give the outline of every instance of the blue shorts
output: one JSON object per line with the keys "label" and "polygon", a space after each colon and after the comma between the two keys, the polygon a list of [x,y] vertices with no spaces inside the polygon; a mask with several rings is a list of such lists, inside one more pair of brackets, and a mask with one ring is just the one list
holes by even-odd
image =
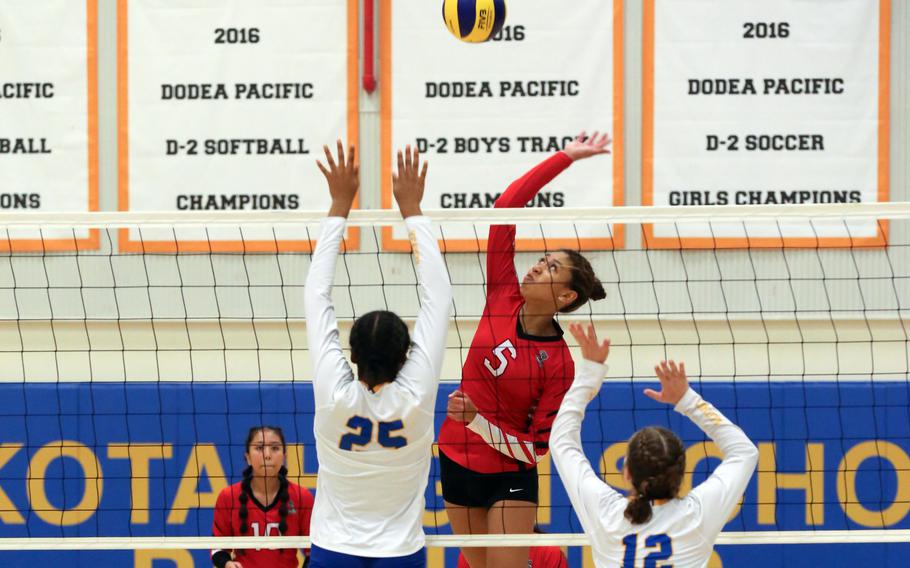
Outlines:
{"label": "blue shorts", "polygon": [[400,557],[371,557],[355,556],[326,550],[313,545],[310,551],[310,560],[307,568],[426,568],[426,552],[424,548],[411,555]]}

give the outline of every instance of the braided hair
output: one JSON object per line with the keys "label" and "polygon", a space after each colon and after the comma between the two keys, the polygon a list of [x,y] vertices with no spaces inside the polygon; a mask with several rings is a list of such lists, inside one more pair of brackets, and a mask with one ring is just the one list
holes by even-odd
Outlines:
{"label": "braided hair", "polygon": [[652,501],[660,499],[671,499],[677,497],[685,471],[686,456],[682,442],[672,431],[661,427],[647,427],[636,432],[629,441],[628,452],[625,463],[632,481],[633,493],[623,515],[633,524],[641,524],[650,520],[652,515]]}
{"label": "braided hair", "polygon": [[277,499],[279,504],[279,516],[280,520],[279,527],[279,532],[283,535],[287,533],[287,524],[289,493],[289,483],[287,477],[288,470],[283,464],[278,473],[279,485],[279,490],[277,495]]}
{"label": "braided hair", "polygon": [[252,490],[251,483],[253,475],[253,470],[252,466],[247,466],[243,471],[243,479],[241,483],[241,491],[239,497],[240,507],[239,511],[240,525],[240,531],[241,535],[246,535],[248,528],[248,503]]}
{"label": "braided hair", "polygon": [[349,339],[352,360],[358,367],[358,378],[372,390],[379,385],[393,381],[405,363],[410,345],[410,336],[406,325],[397,315],[389,311],[373,311],[363,315],[354,322]]}
{"label": "braided hair", "polygon": [[[240,535],[246,535],[248,528],[248,502],[253,493],[252,486],[253,470],[252,466],[247,466],[243,471],[243,476],[239,498],[240,506],[239,512],[240,522]],[[288,470],[283,464],[278,472],[279,488],[276,498],[279,505],[279,514],[280,520],[279,531],[282,535],[286,533],[288,527],[287,523],[289,494],[289,483],[287,477]],[[286,443],[284,435],[280,427],[272,426],[255,426],[249,430],[245,446],[247,454],[257,434],[265,430],[273,431],[281,441],[282,447],[286,452]]]}
{"label": "braided hair", "polygon": [[576,292],[577,296],[575,300],[558,311],[565,313],[573,312],[590,300],[596,301],[606,298],[606,293],[601,282],[597,277],[589,261],[580,253],[571,249],[560,249],[568,258],[572,265],[571,277],[567,287]]}

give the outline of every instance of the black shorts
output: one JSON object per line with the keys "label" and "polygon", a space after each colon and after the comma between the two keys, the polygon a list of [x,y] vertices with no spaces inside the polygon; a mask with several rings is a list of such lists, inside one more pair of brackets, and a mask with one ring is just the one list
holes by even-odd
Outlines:
{"label": "black shorts", "polygon": [[510,500],[538,503],[538,475],[536,467],[521,471],[485,474],[472,471],[453,461],[440,451],[439,457],[441,482],[444,501],[466,507],[491,508],[496,502]]}

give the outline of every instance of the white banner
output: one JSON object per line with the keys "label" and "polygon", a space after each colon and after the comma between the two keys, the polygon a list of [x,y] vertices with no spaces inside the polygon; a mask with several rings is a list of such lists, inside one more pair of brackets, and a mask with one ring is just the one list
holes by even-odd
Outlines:
{"label": "white banner", "polygon": [[[643,203],[647,205],[725,205],[876,202],[888,200],[888,138],[889,0],[816,0],[795,2],[791,0],[647,0],[645,4],[644,75]],[[654,247],[840,246],[885,244],[886,226],[872,220],[865,222],[707,223],[665,224],[646,227],[646,245]]]}
{"label": "white banner", "polygon": [[[54,0],[4,0],[0,12],[0,210],[59,211],[83,212],[98,209],[97,113],[97,28],[96,5],[94,1]],[[0,231],[0,251],[31,251],[89,249],[98,247],[98,231],[43,229],[31,230]]]}
{"label": "white banner", "polygon": [[[120,209],[135,211],[235,210],[327,210],[330,201],[325,181],[315,164],[327,142],[333,149],[337,138],[357,144],[357,1],[351,0],[119,0],[119,42],[121,146]],[[246,251],[309,250],[313,240],[305,228],[201,228],[196,229],[124,231],[120,249],[134,251]]]}
{"label": "white banner", "polygon": [[[622,205],[622,0],[577,0],[555,9],[553,0],[523,0],[510,2],[504,28],[494,40],[477,45],[459,41],[447,31],[438,2],[423,0],[392,0],[381,3],[381,77],[383,125],[383,206],[392,208],[391,179],[396,150],[415,143],[429,161],[425,208],[490,208],[498,195],[513,181],[558,149],[582,130],[608,132],[613,136],[612,156],[594,158],[572,167],[543,189],[534,203],[538,208]],[[518,227],[518,250],[537,250],[565,246],[590,249],[622,247],[622,230],[605,222],[590,226],[552,223],[537,227]],[[454,225],[443,228],[448,250],[476,250],[485,240],[487,229]],[[403,228],[387,229],[382,239],[386,250],[407,250],[408,244]]]}

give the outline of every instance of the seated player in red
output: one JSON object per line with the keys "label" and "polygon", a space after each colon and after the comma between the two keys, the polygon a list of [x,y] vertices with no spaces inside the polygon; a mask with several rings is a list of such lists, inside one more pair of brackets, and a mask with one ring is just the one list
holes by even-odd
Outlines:
{"label": "seated player in red", "polygon": [[[550,426],[575,375],[574,364],[555,315],[575,311],[589,301],[605,298],[605,292],[587,259],[575,250],[561,249],[546,252],[519,281],[514,264],[516,226],[512,225],[492,225],[488,237],[486,305],[463,367],[461,387],[448,398],[447,416],[439,435],[441,483],[447,512],[454,534],[530,534],[535,524],[538,499],[537,462],[548,453]],[[608,153],[609,136],[588,135],[583,134],[510,185],[494,204],[496,208],[523,207],[553,178],[578,160]],[[527,568],[529,548],[515,547],[484,548],[466,547],[463,552],[471,568]]]}
{"label": "seated player in red", "polygon": [[[288,481],[286,465],[286,441],[281,429],[273,426],[258,426],[250,429],[245,444],[245,456],[248,466],[243,473],[243,480],[222,490],[217,499],[214,512],[213,536],[249,536],[266,538],[276,536],[308,536],[310,532],[310,521],[314,498],[307,489]],[[269,549],[263,548],[252,550],[233,550],[217,549],[212,551],[212,563],[217,568],[298,568],[297,549]]]}

